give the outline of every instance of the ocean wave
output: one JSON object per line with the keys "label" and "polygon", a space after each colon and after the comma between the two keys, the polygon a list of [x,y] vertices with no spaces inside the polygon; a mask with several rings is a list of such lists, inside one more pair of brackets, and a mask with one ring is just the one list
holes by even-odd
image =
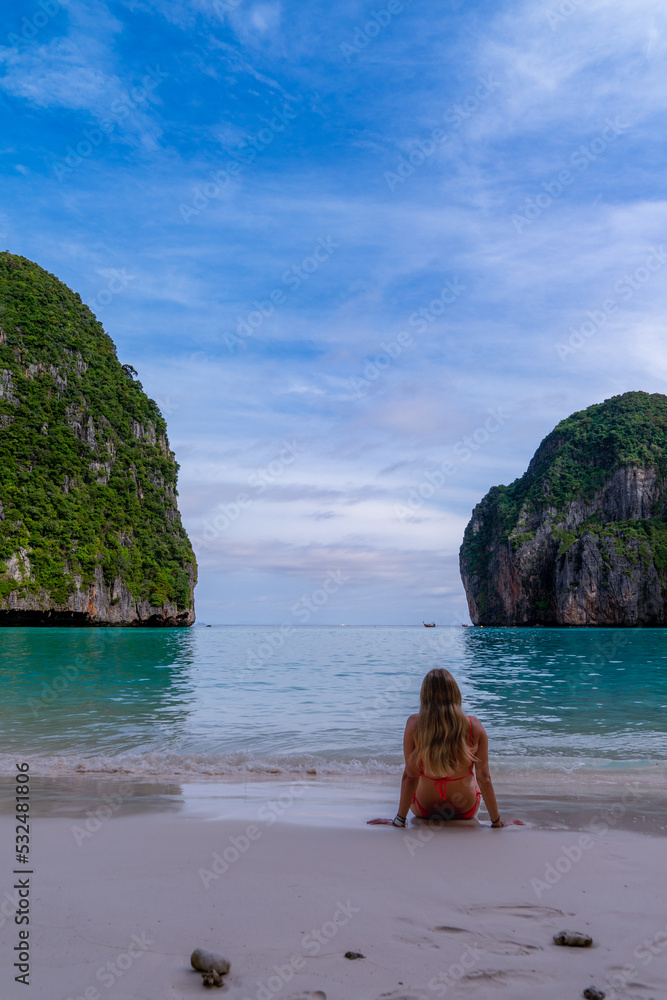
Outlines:
{"label": "ocean wave", "polygon": [[[315,776],[322,777],[399,777],[403,768],[403,759],[377,757],[341,759],[311,754],[290,754],[261,757],[243,753],[172,752],[152,750],[143,752],[125,752],[114,754],[31,754],[20,757],[5,753],[0,755],[0,775],[15,775],[17,761],[27,761],[33,776],[67,776],[71,775],[108,776],[139,778],[205,778],[268,779]],[[628,781],[635,775],[643,781],[665,785],[667,767],[664,760],[618,760],[602,758],[545,756],[529,758],[495,758],[493,769],[494,777],[511,782],[529,776],[588,783],[592,778],[598,783]]]}
{"label": "ocean wave", "polygon": [[[345,760],[329,759],[314,755],[256,758],[240,754],[171,753],[151,751],[142,753],[124,753],[113,755],[28,755],[20,758],[29,764],[33,775],[69,775],[74,774],[130,776],[135,777],[226,777],[332,775],[349,776],[396,775],[401,773],[402,763],[372,758],[365,760],[355,759]],[[0,753],[0,774],[15,774],[17,757]]]}

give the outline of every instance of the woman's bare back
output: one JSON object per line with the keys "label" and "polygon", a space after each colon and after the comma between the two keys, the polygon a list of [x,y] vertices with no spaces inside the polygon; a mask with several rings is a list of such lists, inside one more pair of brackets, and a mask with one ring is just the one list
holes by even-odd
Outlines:
{"label": "woman's bare back", "polygon": [[[419,768],[419,780],[415,796],[411,809],[414,815],[424,818],[428,816],[441,816],[452,819],[475,810],[479,800],[479,793],[472,767],[468,770],[463,770],[450,776],[426,775]],[[414,748],[414,732],[416,728],[418,716],[415,714],[409,718],[406,728],[406,743],[412,741],[412,748],[405,747],[407,759]],[[473,717],[469,717],[471,725],[472,748],[475,757],[480,743],[478,728],[482,724]]]}

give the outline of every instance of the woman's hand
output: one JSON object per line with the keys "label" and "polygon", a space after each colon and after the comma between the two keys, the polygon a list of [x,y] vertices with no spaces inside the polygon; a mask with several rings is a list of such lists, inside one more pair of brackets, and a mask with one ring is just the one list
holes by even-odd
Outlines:
{"label": "woman's hand", "polygon": [[397,814],[392,821],[392,819],[380,818],[368,821],[367,822],[368,825],[392,825],[399,828],[406,828],[407,817],[402,817]]}

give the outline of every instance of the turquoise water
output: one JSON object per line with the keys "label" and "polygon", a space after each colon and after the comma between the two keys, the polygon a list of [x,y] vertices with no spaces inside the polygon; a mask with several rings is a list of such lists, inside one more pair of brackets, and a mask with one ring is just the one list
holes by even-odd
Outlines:
{"label": "turquoise water", "polygon": [[402,734],[406,716],[417,709],[421,678],[434,665],[448,666],[460,682],[466,711],[479,717],[489,732],[492,756],[502,765],[534,769],[665,762],[667,755],[667,648],[663,630],[332,628],[300,628],[287,635],[278,628],[237,626],[172,630],[98,629],[0,629],[0,656],[2,679],[0,771],[11,772],[17,757],[34,761],[44,773],[97,771],[143,775],[268,773],[286,770],[335,774],[393,772],[401,763]]}

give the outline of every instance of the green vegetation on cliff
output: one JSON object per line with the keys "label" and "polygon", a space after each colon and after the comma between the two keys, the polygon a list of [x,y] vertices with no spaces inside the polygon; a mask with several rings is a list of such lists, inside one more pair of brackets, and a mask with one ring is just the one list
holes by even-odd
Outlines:
{"label": "green vegetation on cliff", "polygon": [[[176,506],[177,466],[167,444],[166,426],[158,408],[117,359],[114,344],[79,296],[31,261],[5,252],[0,255],[0,561],[0,599],[17,590],[18,597],[47,591],[55,603],[64,603],[75,589],[75,574],[84,588],[93,581],[96,568],[101,567],[107,585],[120,577],[136,600],[146,600],[158,607],[170,602],[182,609],[192,607],[192,588],[196,572],[195,559]],[[14,559],[14,571],[8,573],[8,562]]]}
{"label": "green vegetation on cliff", "polygon": [[[619,468],[649,470],[661,484],[667,479],[667,395],[630,391],[575,413],[559,423],[539,446],[525,474],[507,486],[494,486],[475,509],[464,536],[460,554],[462,570],[479,608],[498,603],[497,587],[489,582],[498,571],[499,550],[504,544],[519,576],[530,561],[531,544],[539,529],[543,553],[545,528],[550,534],[550,549],[559,564],[570,555],[580,559],[582,538],[594,541],[603,561],[608,564],[611,551],[629,567],[655,568],[667,600],[667,512],[662,485],[658,490],[657,498],[647,516],[635,516],[626,520],[605,515],[599,504],[591,505]],[[554,609],[556,578],[546,563],[529,571],[542,574],[543,598],[540,603]],[[553,581],[546,590],[547,575]]]}
{"label": "green vegetation on cliff", "polygon": [[[525,474],[507,486],[494,487],[487,496],[496,505],[503,532],[508,538],[515,531],[522,508],[525,515],[538,514],[548,507],[560,513],[571,500],[591,501],[615,469],[627,466],[654,467],[662,477],[667,475],[667,395],[629,392],[574,413],[558,424],[539,446]],[[513,535],[514,546],[530,539],[530,533]],[[576,536],[571,536],[570,545]]]}

